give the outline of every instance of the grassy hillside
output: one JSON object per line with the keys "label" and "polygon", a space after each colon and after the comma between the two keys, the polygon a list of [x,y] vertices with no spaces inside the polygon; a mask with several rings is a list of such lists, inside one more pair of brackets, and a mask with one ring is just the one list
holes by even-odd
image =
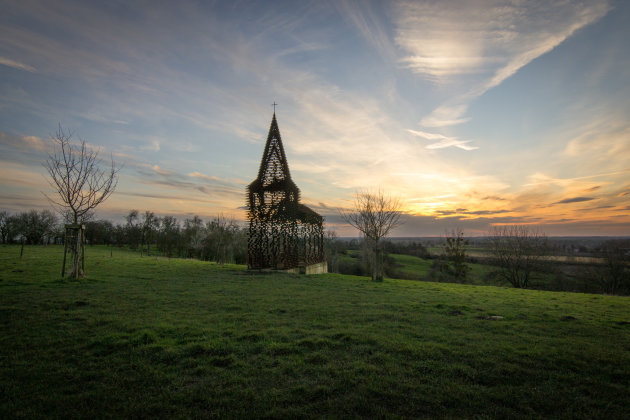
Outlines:
{"label": "grassy hillside", "polygon": [[374,284],[366,278],[336,275],[309,276],[247,273],[242,266],[220,266],[192,260],[158,259],[116,250],[111,258],[106,248],[87,248],[87,278],[76,282],[59,279],[60,247],[27,247],[21,260],[18,247],[0,247],[0,418],[67,417],[337,417],[389,417],[492,418],[520,417],[623,418],[630,411],[630,300],[626,297],[546,292],[493,287],[392,280]]}

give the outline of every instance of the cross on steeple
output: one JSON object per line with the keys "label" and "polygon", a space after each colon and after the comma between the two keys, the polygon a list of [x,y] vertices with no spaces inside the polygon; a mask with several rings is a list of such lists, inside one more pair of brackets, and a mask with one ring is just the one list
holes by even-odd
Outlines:
{"label": "cross on steeple", "polygon": [[274,103],[272,105],[274,108],[274,113],[275,115],[275,110],[277,105],[279,104],[275,103],[275,100]]}

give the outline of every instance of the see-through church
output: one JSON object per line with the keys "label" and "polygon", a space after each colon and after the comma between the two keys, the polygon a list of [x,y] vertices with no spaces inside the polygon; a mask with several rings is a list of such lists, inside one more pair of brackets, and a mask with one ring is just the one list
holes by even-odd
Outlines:
{"label": "see-through church", "polygon": [[262,269],[281,270],[311,274],[322,273],[327,271],[323,237],[323,217],[308,207],[300,203],[300,190],[291,178],[287,161],[274,111],[257,178],[247,187],[249,228],[248,245],[248,268],[258,270]]}

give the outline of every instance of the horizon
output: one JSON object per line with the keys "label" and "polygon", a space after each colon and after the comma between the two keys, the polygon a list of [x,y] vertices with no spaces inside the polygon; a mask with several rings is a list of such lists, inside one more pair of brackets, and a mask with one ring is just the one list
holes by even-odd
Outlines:
{"label": "horizon", "polygon": [[274,110],[294,183],[301,189],[302,202],[323,216],[340,238],[359,235],[339,218],[338,209],[351,206],[355,192],[374,188],[401,199],[404,223],[390,237],[438,238],[451,229],[461,228],[469,238],[481,237],[495,226],[514,224],[535,226],[550,237],[630,237],[630,52],[624,42],[629,36],[630,3],[621,1],[529,2],[518,5],[503,0],[477,4],[461,1],[286,2],[262,5],[256,2],[204,4],[189,1],[153,6],[135,0],[121,5],[66,0],[5,5],[0,25],[0,143],[0,209],[14,212],[51,207],[43,194],[51,192],[42,165],[52,144],[49,138],[59,124],[123,167],[117,191],[97,209],[96,219],[119,221],[132,209],[183,219],[197,215],[206,221],[220,214],[245,222],[245,188],[256,176]]}

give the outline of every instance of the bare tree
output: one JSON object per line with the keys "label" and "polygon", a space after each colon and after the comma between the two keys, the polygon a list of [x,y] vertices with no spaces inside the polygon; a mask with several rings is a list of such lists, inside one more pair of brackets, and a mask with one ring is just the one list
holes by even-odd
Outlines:
{"label": "bare tree", "polygon": [[495,227],[490,236],[491,252],[493,256],[494,264],[500,268],[498,275],[517,288],[527,288],[534,271],[541,269],[545,258],[549,250],[549,243],[545,234],[526,226],[510,225],[508,226]]}
{"label": "bare tree", "polygon": [[601,287],[602,293],[613,294],[621,294],[630,292],[630,240],[613,239],[605,241],[600,248],[600,254],[604,262],[603,266],[599,267],[595,270],[595,278]]}
{"label": "bare tree", "polygon": [[[73,225],[86,220],[98,205],[107,199],[114,191],[117,185],[119,168],[116,167],[112,157],[110,167],[106,169],[101,168],[102,162],[98,155],[98,151],[93,150],[80,138],[78,144],[71,143],[73,132],[67,132],[59,125],[58,131],[51,137],[55,144],[53,153],[49,155],[44,165],[50,176],[49,182],[57,194],[53,197],[46,196],[61,212],[69,214]],[[71,252],[73,264],[72,277],[80,276],[79,267],[79,250],[82,246],[83,230],[80,230],[77,241],[72,240]],[[65,271],[65,252],[64,255],[64,266],[61,273]]]}
{"label": "bare tree", "polygon": [[83,220],[99,205],[113,193],[117,185],[119,168],[116,167],[112,157],[110,167],[106,169],[101,168],[102,161],[98,156],[98,151],[93,150],[80,138],[78,145],[71,142],[73,133],[64,131],[60,125],[55,135],[51,137],[55,144],[54,152],[50,154],[44,165],[50,176],[49,182],[57,193],[56,198],[46,196],[50,201],[63,211],[69,211],[72,217],[72,222],[76,224]]}
{"label": "bare tree", "polygon": [[400,224],[400,201],[396,198],[387,196],[380,190],[374,193],[366,192],[358,192],[355,196],[354,207],[350,210],[340,210],[341,216],[347,223],[360,231],[363,235],[370,251],[371,268],[372,278],[373,281],[382,281],[384,275],[383,252],[381,239],[388,235],[391,230]]}

